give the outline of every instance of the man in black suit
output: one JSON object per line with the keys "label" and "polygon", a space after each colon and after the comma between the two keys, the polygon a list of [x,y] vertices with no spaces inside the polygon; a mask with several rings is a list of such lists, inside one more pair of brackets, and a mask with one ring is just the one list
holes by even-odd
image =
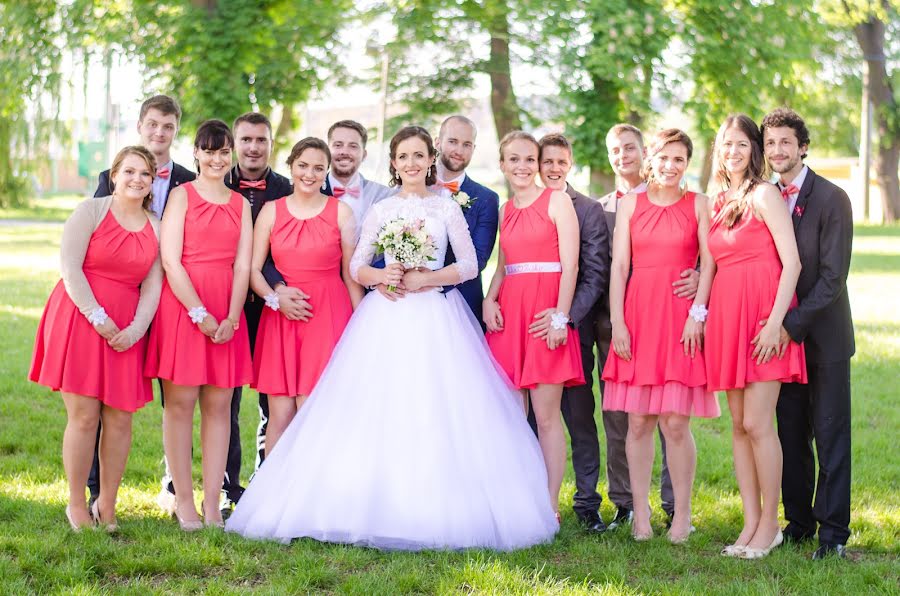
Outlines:
{"label": "man in black suit", "polygon": [[[177,186],[195,179],[197,174],[172,161],[170,154],[171,145],[177,133],[182,110],[174,99],[165,95],[156,95],[146,100],[141,107],[137,129],[142,145],[151,151],[157,160],[157,171],[152,188],[153,199],[151,209],[157,216],[161,218],[170,191]],[[112,194],[113,186],[109,178],[109,169],[100,173],[95,198]]]}
{"label": "man in black suit", "polygon": [[[179,126],[181,115],[181,108],[174,99],[165,95],[156,95],[144,101],[141,107],[137,129],[142,145],[151,151],[157,161],[157,171],[152,186],[152,198],[151,209],[157,217],[162,217],[169,193],[173,188],[195,179],[197,175],[171,160],[170,150]],[[91,495],[90,504],[98,498],[100,487],[99,459],[98,455],[100,428],[98,427],[97,441],[93,463],[88,478],[88,487]],[[162,507],[168,511],[170,502],[174,511],[174,489],[167,470],[159,500]],[[93,196],[98,197],[111,195],[114,187],[109,178],[109,170],[105,170],[99,174],[98,186]]]}
{"label": "man in black suit", "polygon": [[[289,179],[273,171],[269,164],[273,142],[272,126],[268,118],[261,113],[249,112],[240,116],[234,121],[232,129],[235,140],[235,151],[237,162],[226,179],[226,185],[246,198],[250,204],[252,218],[254,222],[265,203],[292,194],[292,185]],[[233,394],[231,408],[231,431],[222,498],[220,504],[223,519],[227,519],[244,490],[239,481],[242,455],[241,451],[239,418],[242,387],[236,387]],[[244,308],[251,348],[253,351],[264,302],[250,290]],[[257,468],[264,455],[264,441],[266,425],[268,420],[268,395],[259,393],[260,424],[257,433]]]}
{"label": "man in black suit", "polygon": [[[597,491],[600,468],[599,439],[594,415],[595,405],[593,390],[594,346],[596,339],[596,327],[600,304],[605,300],[609,281],[609,236],[602,205],[575,190],[566,180],[573,163],[572,149],[568,140],[561,134],[548,134],[539,141],[539,168],[541,179],[545,187],[566,192],[572,199],[579,225],[580,247],[577,282],[569,314],[570,324],[578,329],[581,346],[582,362],[586,384],[564,389],[561,404],[562,414],[571,438],[572,460],[576,481],[576,489],[573,508],[578,518],[590,532],[601,533],[607,529],[599,513],[602,498]],[[550,318],[555,309],[550,308],[539,314],[529,330],[538,337],[544,337],[550,329]]]}
{"label": "man in black suit", "polygon": [[[812,559],[821,559],[833,554],[842,557],[849,534],[851,487],[851,405],[850,360],[855,351],[854,333],[846,282],[850,265],[853,230],[851,206],[848,196],[843,190],[814,172],[804,164],[810,139],[804,121],[792,109],[780,108],[767,115],[761,124],[766,160],[779,177],[779,186],[791,212],[802,268],[796,289],[799,305],[788,312],[783,322],[782,339],[803,342],[807,361],[808,384],[787,383],[782,385],[777,406],[778,432],[783,452],[784,472],[782,480],[783,505],[788,524],[784,531],[785,540],[800,541],[813,538],[818,530],[819,546]],[[817,481],[812,445],[814,439],[819,468]]]}

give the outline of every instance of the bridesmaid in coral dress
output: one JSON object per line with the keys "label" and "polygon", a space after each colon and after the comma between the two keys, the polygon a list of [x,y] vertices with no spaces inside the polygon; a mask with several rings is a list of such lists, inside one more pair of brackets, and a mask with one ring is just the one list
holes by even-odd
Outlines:
{"label": "bridesmaid in coral dress", "polygon": [[778,188],[762,180],[763,166],[762,138],[758,126],[744,114],[728,117],[716,137],[714,174],[723,190],[713,204],[708,245],[718,268],[711,291],[705,355],[709,389],[726,391],[732,422],[735,470],[744,510],[744,528],[735,542],[721,551],[726,556],[758,559],[783,542],[778,520],[783,455],[774,422],[781,382],[807,382],[803,346],[781,337],[782,322],[789,307],[796,302],[795,289],[801,268],[790,215]]}
{"label": "bridesmaid in coral dress", "polygon": [[[114,531],[116,498],[131,444],[132,413],[152,400],[151,380],[142,373],[146,349],[145,333],[159,302],[162,273],[159,261],[158,220],[149,210],[156,165],[154,156],[144,148],[135,146],[121,150],[113,162],[109,176],[116,186],[112,196],[92,198],[80,203],[63,228],[60,257],[62,278],[51,294],[38,327],[29,379],[62,393],[68,416],[63,442],[63,461],[69,486],[69,498],[65,513],[74,531],[95,522]],[[85,499],[85,486],[93,458],[97,427],[102,422],[99,456],[101,464],[100,481],[102,491],[89,512]]]}
{"label": "bridesmaid in coral dress", "polygon": [[174,189],[169,196],[161,231],[161,256],[166,275],[157,315],[152,326],[146,373],[161,379],[165,398],[164,421],[164,447],[176,494],[175,514],[183,530],[192,531],[202,527],[193,499],[191,468],[193,414],[196,403],[200,402],[204,516],[207,525],[223,526],[218,501],[224,477],[230,432],[230,402],[234,387],[252,382],[252,365],[243,307],[247,295],[252,241],[250,204],[239,194],[226,188],[223,180],[230,168],[234,137],[225,122],[209,119],[198,128],[194,144],[194,156],[200,173],[197,180]]}
{"label": "bridesmaid in coral dress", "polygon": [[[647,187],[643,192],[624,196],[619,206],[614,240],[610,298],[613,350],[609,354],[603,374],[606,385],[603,409],[629,413],[626,449],[634,506],[633,535],[637,541],[651,538],[649,491],[654,454],[653,435],[658,423],[665,437],[666,454],[674,491],[675,512],[668,538],[675,543],[685,542],[691,530],[691,495],[696,465],[696,449],[690,429],[690,416],[716,417],[721,413],[715,395],[706,390],[706,373],[702,350],[703,327],[714,268],[705,243],[709,225],[706,196],[682,190],[681,184],[693,151],[691,139],[680,129],[668,129],[656,134],[649,145]],[[700,255],[700,278],[696,296],[691,300],[678,296],[669,290],[684,270],[695,266]]]}
{"label": "bridesmaid in coral dress", "polygon": [[[314,387],[355,308],[363,297],[363,288],[350,278],[349,265],[356,243],[356,224],[350,206],[320,192],[332,159],[325,141],[310,137],[295,144],[287,160],[293,183],[293,194],[266,204],[261,211],[254,229],[254,247],[251,268],[251,287],[267,303],[261,319],[254,358],[255,388],[269,395],[269,417],[265,438],[265,450],[268,455]],[[307,295],[312,308],[310,316],[296,320],[280,309],[277,295],[263,276],[262,269],[270,252],[276,266],[289,286],[298,288]]]}
{"label": "bridesmaid in coral dress", "polygon": [[[584,384],[578,333],[569,323],[568,314],[575,288],[580,240],[577,219],[572,202],[565,192],[539,188],[534,181],[538,171],[539,144],[530,134],[518,131],[506,134],[500,144],[501,169],[513,191],[513,197],[500,208],[500,250],[497,268],[484,302],[483,314],[488,333],[486,339],[494,357],[516,387],[529,391],[538,429],[538,436],[547,469],[550,496],[558,518],[558,497],[565,466],[566,444],[561,419],[560,403],[563,387]],[[551,328],[546,338],[537,338],[528,331],[535,319],[550,313],[552,319]]]}

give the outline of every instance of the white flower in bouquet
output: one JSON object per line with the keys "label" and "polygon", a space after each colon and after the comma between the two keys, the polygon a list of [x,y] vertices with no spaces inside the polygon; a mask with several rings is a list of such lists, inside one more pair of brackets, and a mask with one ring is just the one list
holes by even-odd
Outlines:
{"label": "white flower in bouquet", "polygon": [[[437,260],[434,256],[436,249],[434,240],[425,227],[425,220],[400,217],[387,222],[382,227],[378,234],[375,244],[376,250],[390,256],[396,261],[400,263],[407,269],[411,269],[424,266],[430,261]],[[389,286],[389,291],[395,291],[395,287]]]}

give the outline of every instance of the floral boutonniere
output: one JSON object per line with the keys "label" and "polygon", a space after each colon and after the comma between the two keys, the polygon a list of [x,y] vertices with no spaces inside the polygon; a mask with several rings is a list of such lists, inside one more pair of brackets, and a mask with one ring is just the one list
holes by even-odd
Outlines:
{"label": "floral boutonniere", "polygon": [[472,197],[464,192],[460,191],[453,194],[452,197],[455,202],[459,205],[464,212],[468,210],[475,202],[476,198]]}
{"label": "floral boutonniere", "polygon": [[796,205],[794,209],[794,214],[798,217],[802,217],[802,216],[804,212],[804,208],[798,205]]}

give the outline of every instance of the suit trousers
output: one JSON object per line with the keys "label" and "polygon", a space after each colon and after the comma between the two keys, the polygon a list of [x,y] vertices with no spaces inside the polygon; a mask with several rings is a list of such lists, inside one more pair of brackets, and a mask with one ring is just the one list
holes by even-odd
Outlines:
{"label": "suit trousers", "polygon": [[[633,510],[633,503],[625,444],[628,428],[628,414],[624,412],[602,410],[602,418],[606,439],[608,497],[618,507]],[[660,495],[663,510],[669,515],[674,515],[674,494],[667,464],[665,441],[663,434],[659,429],[662,456],[660,486]],[[611,343],[610,338],[600,336],[597,341],[598,363],[598,374],[601,396],[601,406],[605,384],[602,378],[602,371],[608,357]],[[583,347],[582,355],[586,350]]]}
{"label": "suit trousers", "polygon": [[[817,528],[820,544],[846,544],[849,535],[851,488],[851,392],[849,359],[835,363],[819,364],[808,362],[808,385],[792,383],[782,385],[776,410],[779,436],[783,452],[782,492],[785,516],[789,523],[789,530],[796,535],[814,536]],[[818,459],[818,476],[816,480],[816,459]],[[817,458],[813,456],[813,440]]]}

